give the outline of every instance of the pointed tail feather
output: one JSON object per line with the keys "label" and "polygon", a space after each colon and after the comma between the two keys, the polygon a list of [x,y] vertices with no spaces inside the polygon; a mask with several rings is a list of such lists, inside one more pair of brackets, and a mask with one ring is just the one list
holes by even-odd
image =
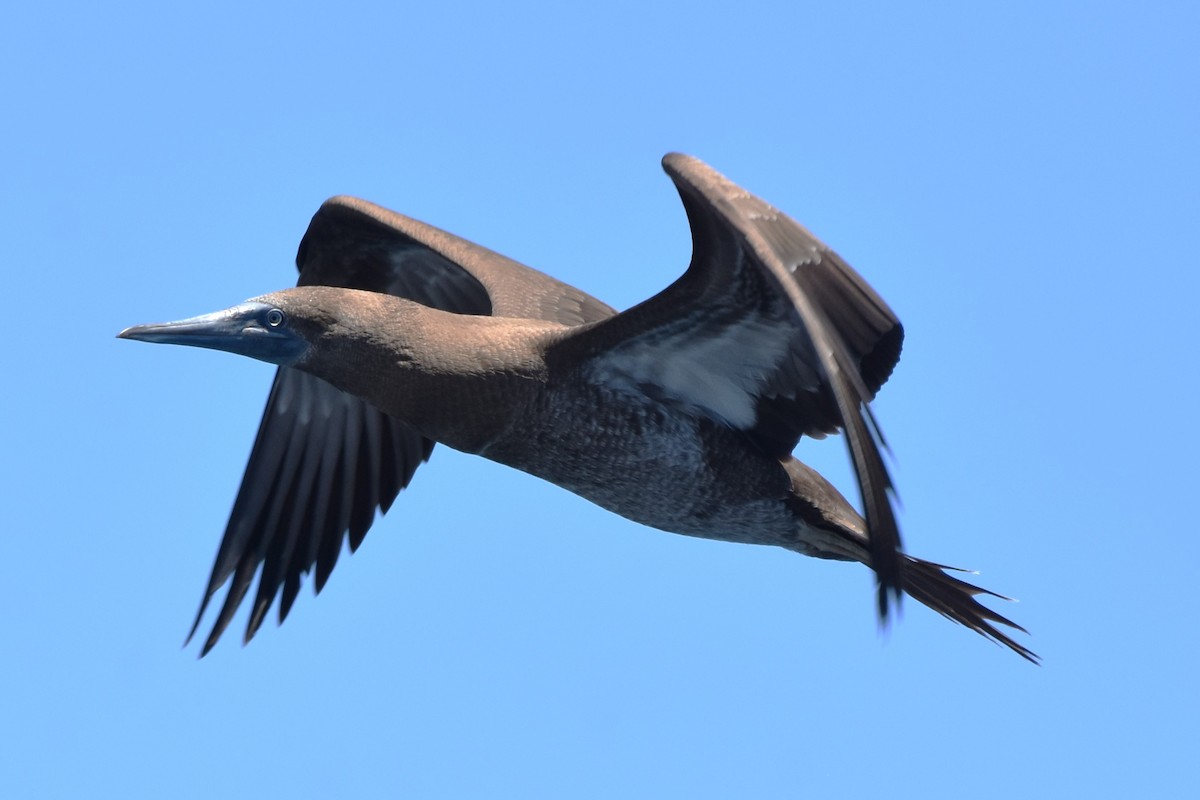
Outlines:
{"label": "pointed tail feather", "polygon": [[1039,657],[1029,649],[1018,643],[992,624],[997,623],[1028,634],[1024,628],[981,604],[976,598],[980,594],[1007,600],[1011,599],[973,585],[946,573],[945,570],[959,570],[908,556],[903,556],[903,588],[913,598],[943,615],[1012,650],[1017,654],[1035,664],[1041,663]]}

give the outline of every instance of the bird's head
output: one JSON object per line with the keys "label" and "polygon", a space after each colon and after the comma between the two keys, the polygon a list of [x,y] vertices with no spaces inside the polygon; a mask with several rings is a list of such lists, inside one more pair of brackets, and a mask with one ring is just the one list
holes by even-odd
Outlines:
{"label": "bird's head", "polygon": [[305,287],[264,295],[223,310],[172,322],[132,326],[120,332],[118,337],[157,343],[175,344],[221,350],[282,366],[302,366],[312,352],[313,345],[335,312],[321,295],[332,292],[313,291],[319,287]]}

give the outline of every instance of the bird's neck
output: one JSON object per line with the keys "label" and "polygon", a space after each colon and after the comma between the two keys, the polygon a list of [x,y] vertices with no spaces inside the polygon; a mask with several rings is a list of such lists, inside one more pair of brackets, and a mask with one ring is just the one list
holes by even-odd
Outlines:
{"label": "bird's neck", "polygon": [[405,422],[426,437],[466,452],[479,452],[504,433],[514,419],[518,419],[544,386],[545,368],[541,346],[557,326],[542,322],[451,314],[396,298],[375,294],[372,305],[356,307],[354,316],[341,319],[302,368]]}

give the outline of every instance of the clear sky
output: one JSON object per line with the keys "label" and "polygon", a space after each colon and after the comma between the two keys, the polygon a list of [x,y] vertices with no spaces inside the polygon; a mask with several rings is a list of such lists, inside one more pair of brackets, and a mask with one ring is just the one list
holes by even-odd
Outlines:
{"label": "clear sky", "polygon": [[[1200,19],[1193,3],[697,3],[650,11],[647,4],[147,3],[14,4],[0,26],[0,238],[4,260],[0,470],[4,563],[0,591],[0,784],[6,797],[1125,797],[1197,797],[1198,695],[1196,452],[1197,219],[1200,214]],[[922,557],[982,570],[979,583],[1022,600],[1001,609],[1028,627],[1045,666],[1037,668],[910,601],[899,624],[880,634],[867,569],[650,531],[510,469],[441,448],[353,557],[343,557],[321,598],[305,590],[286,624],[239,646],[245,614],[209,658],[180,648],[212,562],[272,377],[270,366],[220,353],[116,341],[122,327],[211,311],[294,282],[293,253],[311,215],[328,195],[352,193],[456,232],[626,307],[668,285],[687,265],[690,243],[681,204],[657,162],[669,149],[693,153],[813,229],[870,279],[907,325],[906,353],[875,408],[895,453],[907,547]],[[854,493],[841,440],[802,442],[798,454]]]}

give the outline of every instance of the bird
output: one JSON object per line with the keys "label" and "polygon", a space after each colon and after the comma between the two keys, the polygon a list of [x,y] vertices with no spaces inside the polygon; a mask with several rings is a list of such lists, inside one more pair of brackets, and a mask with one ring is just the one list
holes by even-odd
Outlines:
{"label": "bird", "polygon": [[[960,570],[910,556],[902,546],[884,436],[869,405],[900,359],[904,331],[895,313],[857,272],[806,228],[694,157],[670,152],[661,164],[681,195],[694,246],[686,272],[661,292],[621,313],[573,286],[437,228],[354,197],[337,196],[320,205],[298,247],[298,285],[188,320],[128,327],[119,338],[218,349],[278,366],[245,473],[188,640],[194,638],[210,601],[227,582],[227,592],[200,656],[215,646],[259,575],[243,642],[254,637],[276,597],[281,625],[309,572],[318,594],[333,570],[344,542],[356,551],[378,514],[385,514],[438,443],[539,477],[628,519],[662,531],[732,542],[775,546],[816,558],[859,562],[874,570],[878,618],[885,625],[904,594],[1036,664],[1040,657],[1012,637],[1025,629],[980,602],[980,596],[1009,599],[953,575]],[[861,501],[861,514],[827,479],[792,455],[801,439],[844,434]]]}

